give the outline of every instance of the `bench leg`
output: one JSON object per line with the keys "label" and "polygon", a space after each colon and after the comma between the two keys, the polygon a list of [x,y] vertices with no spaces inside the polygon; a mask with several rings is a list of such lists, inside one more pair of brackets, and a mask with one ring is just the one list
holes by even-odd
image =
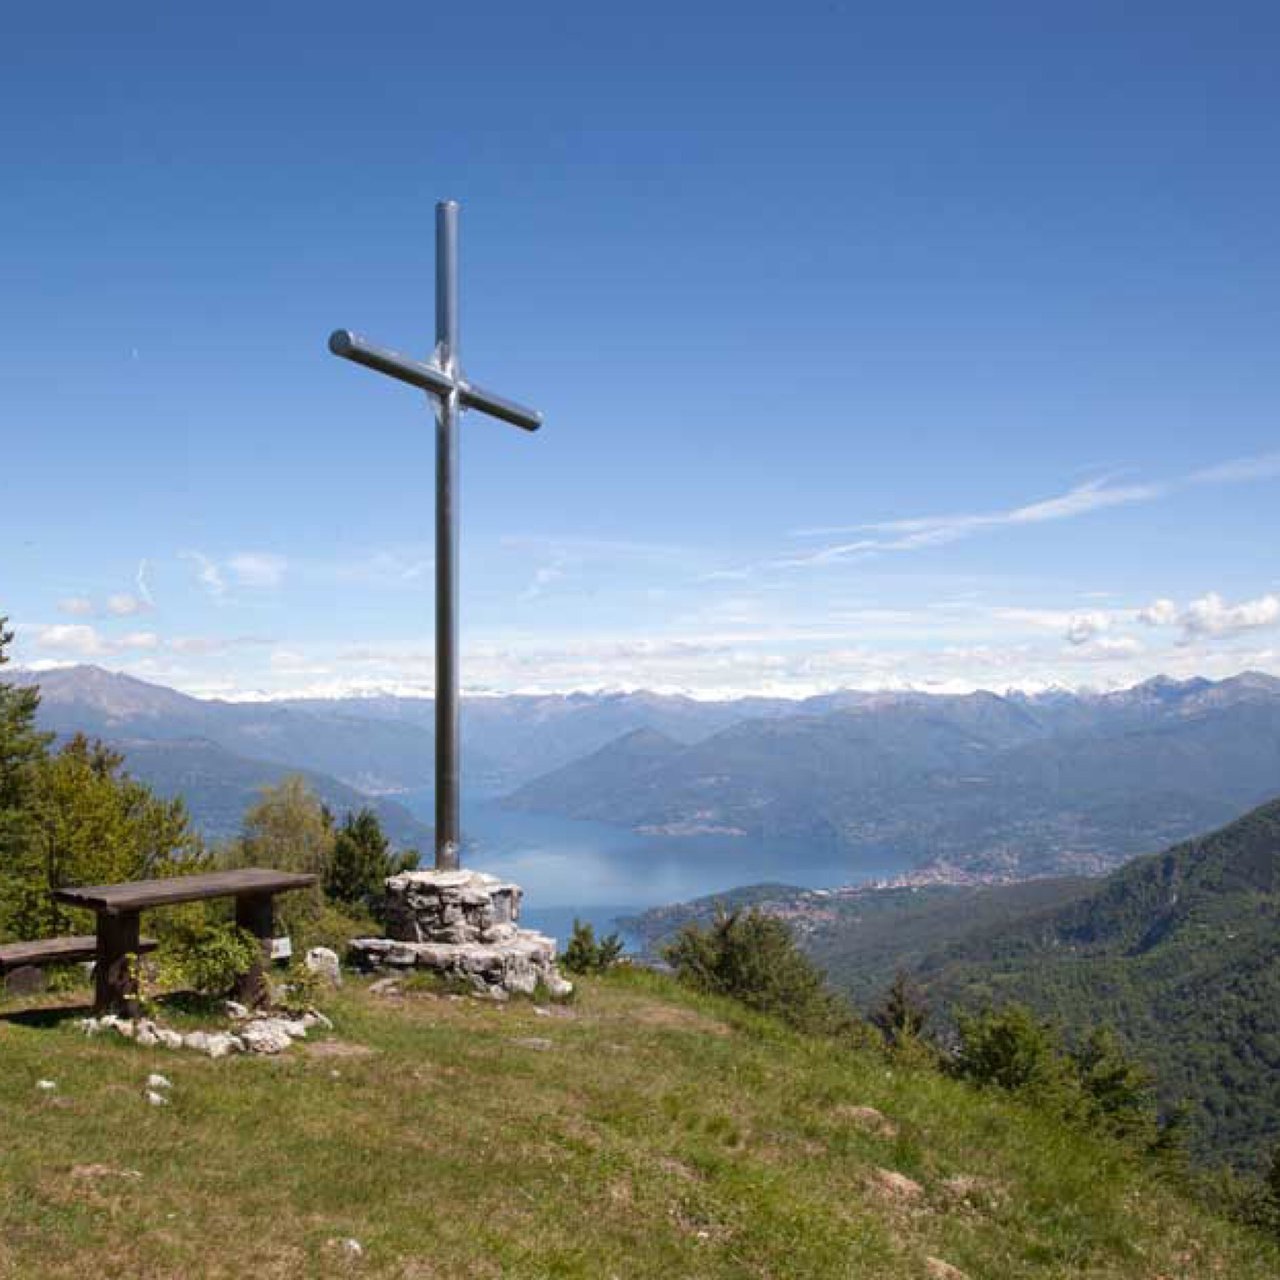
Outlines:
{"label": "bench leg", "polygon": [[252,969],[238,980],[235,993],[237,1000],[250,1007],[257,1007],[265,1003],[268,993],[265,970],[270,957],[274,926],[273,896],[267,894],[248,894],[236,896],[236,924],[253,935],[259,942],[258,958]]}
{"label": "bench leg", "polygon": [[131,1018],[139,1015],[138,992],[130,958],[138,954],[140,935],[140,915],[135,911],[117,914],[99,913],[97,920],[97,958],[95,972],[95,1012],[99,1014],[112,1013]]}

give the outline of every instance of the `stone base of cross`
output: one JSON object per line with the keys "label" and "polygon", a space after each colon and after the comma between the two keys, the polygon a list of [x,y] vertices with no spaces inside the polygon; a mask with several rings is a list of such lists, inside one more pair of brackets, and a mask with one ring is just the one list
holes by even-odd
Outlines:
{"label": "stone base of cross", "polygon": [[418,870],[391,877],[386,882],[387,938],[359,938],[350,943],[349,956],[358,967],[390,973],[428,972],[477,995],[501,1001],[517,994],[533,995],[540,987],[556,1000],[567,997],[573,989],[556,968],[556,940],[518,925],[523,892],[518,885],[479,871]]}

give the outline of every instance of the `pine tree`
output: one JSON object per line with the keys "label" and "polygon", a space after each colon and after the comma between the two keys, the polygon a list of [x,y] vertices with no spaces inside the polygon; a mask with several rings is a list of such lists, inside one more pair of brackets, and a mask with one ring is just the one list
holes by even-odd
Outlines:
{"label": "pine tree", "polygon": [[[22,886],[31,876],[35,858],[33,812],[38,767],[45,758],[52,735],[40,732],[35,725],[40,695],[36,687],[19,687],[0,680],[0,937],[17,932]],[[0,616],[0,667],[10,661],[5,651],[14,634],[6,627],[7,619]]]}
{"label": "pine tree", "polygon": [[882,1034],[889,1045],[896,1047],[919,1039],[930,1017],[930,1007],[923,991],[905,971],[899,970],[881,1003],[870,1014],[869,1020]]}
{"label": "pine tree", "polygon": [[348,813],[334,840],[333,852],[325,879],[325,893],[331,900],[348,905],[369,906],[382,896],[386,878],[400,868],[376,814],[366,806],[354,814]]}

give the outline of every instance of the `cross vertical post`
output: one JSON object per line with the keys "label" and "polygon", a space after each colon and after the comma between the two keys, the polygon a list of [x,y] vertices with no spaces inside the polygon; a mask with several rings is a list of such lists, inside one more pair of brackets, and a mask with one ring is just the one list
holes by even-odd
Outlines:
{"label": "cross vertical post", "polygon": [[436,422],[436,514],[435,791],[435,869],[456,871],[460,864],[461,832],[460,674],[459,669],[459,429],[463,410],[474,409],[530,432],[540,428],[541,413],[466,381],[459,362],[458,279],[458,203],[444,200],[436,206],[436,346],[430,361],[418,361],[374,345],[347,330],[337,330],[329,337],[330,352],[425,391],[433,398]]}
{"label": "cross vertical post", "polygon": [[[437,424],[436,588],[435,715],[436,730],[435,783],[436,867],[440,870],[457,870],[460,862],[460,792],[461,784],[458,590],[459,546],[459,397],[456,389],[434,399]],[[458,205],[450,200],[436,205],[436,363],[453,379],[458,374]]]}

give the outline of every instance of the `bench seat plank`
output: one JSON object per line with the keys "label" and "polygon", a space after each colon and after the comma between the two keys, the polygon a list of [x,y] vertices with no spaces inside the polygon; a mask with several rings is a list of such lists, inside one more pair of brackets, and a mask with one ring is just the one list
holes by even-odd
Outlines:
{"label": "bench seat plank", "polygon": [[143,910],[156,907],[227,896],[268,895],[309,887],[318,881],[315,875],[258,868],[241,869],[97,886],[64,888],[55,891],[53,897],[59,902],[110,914]]}
{"label": "bench seat plank", "polygon": [[[13,943],[0,945],[0,973],[23,967],[38,967],[48,964],[96,960],[97,940],[92,934]],[[138,953],[147,953],[155,950],[159,944],[153,939],[144,938],[139,941]]]}

